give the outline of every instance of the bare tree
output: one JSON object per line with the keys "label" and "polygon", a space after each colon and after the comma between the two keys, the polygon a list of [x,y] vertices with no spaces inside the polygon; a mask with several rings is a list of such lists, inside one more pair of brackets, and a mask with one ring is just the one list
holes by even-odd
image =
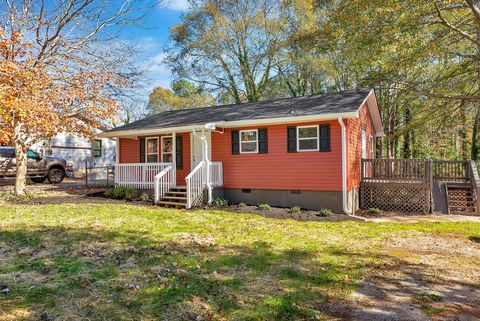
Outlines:
{"label": "bare tree", "polygon": [[[141,78],[140,68],[131,61],[134,45],[120,39],[119,34],[121,26],[138,22],[144,17],[145,2],[124,0],[120,1],[106,0],[2,0],[0,4],[0,40],[2,44],[0,59],[2,65],[0,85],[0,105],[2,109],[0,116],[0,133],[16,145],[17,173],[15,192],[19,194],[25,193],[26,155],[29,147],[40,140],[47,139],[59,132],[65,130],[91,136],[93,127],[102,125],[112,117],[116,103],[114,98],[125,94],[123,88],[130,87]],[[44,122],[36,121],[41,115]]]}

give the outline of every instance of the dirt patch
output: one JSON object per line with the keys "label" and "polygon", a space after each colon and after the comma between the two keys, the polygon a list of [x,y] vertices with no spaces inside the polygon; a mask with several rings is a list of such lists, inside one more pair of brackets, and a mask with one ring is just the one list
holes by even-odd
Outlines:
{"label": "dirt patch", "polygon": [[361,287],[355,291],[348,301],[339,305],[327,305],[326,313],[336,317],[340,317],[344,320],[376,320],[402,321],[443,320],[480,320],[480,245],[463,238],[429,236],[421,233],[413,233],[407,238],[393,237],[385,242],[384,251],[385,264],[380,268],[376,268],[368,278],[363,281]]}
{"label": "dirt patch", "polygon": [[306,210],[302,210],[299,212],[295,212],[288,208],[273,207],[269,210],[261,210],[256,206],[248,206],[248,205],[239,207],[238,205],[233,205],[226,207],[220,207],[210,206],[205,209],[213,209],[237,213],[248,213],[260,215],[264,217],[270,218],[287,219],[293,219],[299,221],[327,221],[331,222],[348,221],[362,221],[359,219],[357,219],[344,214],[339,214],[333,213],[327,216],[322,216],[318,211]]}

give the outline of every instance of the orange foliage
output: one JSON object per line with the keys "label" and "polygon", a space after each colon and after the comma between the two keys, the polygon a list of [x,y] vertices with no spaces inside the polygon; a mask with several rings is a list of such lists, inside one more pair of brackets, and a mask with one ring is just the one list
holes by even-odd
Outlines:
{"label": "orange foliage", "polygon": [[108,85],[121,85],[113,74],[97,66],[78,65],[74,66],[45,65],[35,57],[33,46],[29,43],[24,41],[20,32],[12,32],[8,34],[0,28],[0,141],[7,142],[13,142],[17,145],[27,148],[37,141],[53,137],[57,132],[66,131],[87,136],[92,135],[93,129],[105,126],[105,122],[115,115],[118,107],[116,102],[112,97]]}

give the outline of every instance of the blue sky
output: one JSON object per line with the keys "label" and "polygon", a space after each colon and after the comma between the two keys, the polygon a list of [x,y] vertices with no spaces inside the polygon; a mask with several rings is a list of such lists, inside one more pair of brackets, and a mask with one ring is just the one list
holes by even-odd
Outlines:
{"label": "blue sky", "polygon": [[143,91],[146,99],[149,92],[156,86],[169,87],[172,80],[172,76],[169,71],[162,63],[164,56],[164,49],[168,42],[169,30],[172,25],[180,22],[181,15],[188,9],[188,0],[171,0],[160,5],[150,13],[141,26],[128,26],[123,29],[121,33],[121,37],[126,40],[134,41],[139,44],[140,52],[140,57],[146,65],[152,66],[148,75],[149,81],[146,87]]}

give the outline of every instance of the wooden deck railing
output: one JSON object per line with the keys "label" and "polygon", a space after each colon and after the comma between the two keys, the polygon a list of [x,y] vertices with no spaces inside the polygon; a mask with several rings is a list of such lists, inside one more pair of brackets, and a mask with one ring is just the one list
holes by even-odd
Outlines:
{"label": "wooden deck railing", "polygon": [[470,162],[461,160],[436,160],[432,162],[433,168],[433,179],[437,181],[462,182],[470,182]]}
{"label": "wooden deck railing", "polygon": [[423,183],[429,183],[431,180],[431,162],[433,161],[426,159],[362,159],[362,182],[394,182],[405,181]]}
{"label": "wooden deck railing", "polygon": [[471,182],[472,171],[470,161],[454,160],[408,159],[362,159],[362,181],[432,181],[465,182]]}

